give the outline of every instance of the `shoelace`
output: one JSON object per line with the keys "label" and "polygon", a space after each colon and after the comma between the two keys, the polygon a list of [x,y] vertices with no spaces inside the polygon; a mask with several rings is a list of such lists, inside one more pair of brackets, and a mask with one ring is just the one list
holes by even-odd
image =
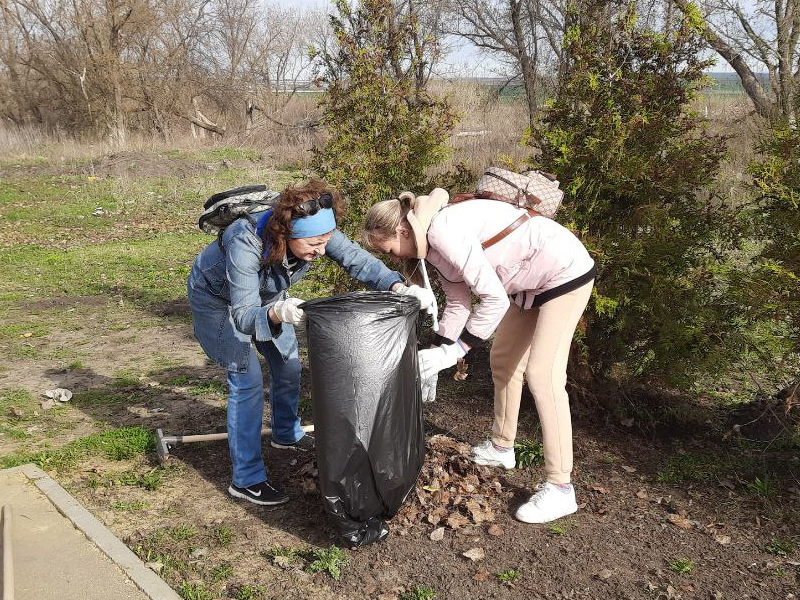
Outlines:
{"label": "shoelace", "polygon": [[547,492],[546,488],[546,484],[540,483],[536,485],[537,493],[532,496],[529,501],[538,507],[541,500],[546,494]]}

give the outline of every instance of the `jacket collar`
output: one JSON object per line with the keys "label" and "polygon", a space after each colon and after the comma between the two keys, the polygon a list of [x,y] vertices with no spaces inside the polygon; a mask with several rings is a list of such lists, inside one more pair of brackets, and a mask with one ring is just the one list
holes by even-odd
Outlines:
{"label": "jacket collar", "polygon": [[431,222],[436,215],[449,201],[449,195],[447,191],[441,188],[435,188],[429,195],[419,196],[412,201],[412,208],[407,215],[407,219],[412,229],[417,250],[417,259],[424,259],[428,253],[427,233],[430,226]]}

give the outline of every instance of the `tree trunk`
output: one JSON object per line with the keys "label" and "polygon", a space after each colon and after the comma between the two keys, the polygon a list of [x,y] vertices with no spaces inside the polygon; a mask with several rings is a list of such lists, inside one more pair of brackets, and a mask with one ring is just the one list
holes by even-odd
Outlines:
{"label": "tree trunk", "polygon": [[510,5],[511,15],[515,44],[518,50],[518,54],[522,77],[525,90],[528,109],[529,126],[532,128],[537,110],[536,89],[536,69],[527,49],[521,23],[521,11],[522,5],[520,0],[511,0]]}

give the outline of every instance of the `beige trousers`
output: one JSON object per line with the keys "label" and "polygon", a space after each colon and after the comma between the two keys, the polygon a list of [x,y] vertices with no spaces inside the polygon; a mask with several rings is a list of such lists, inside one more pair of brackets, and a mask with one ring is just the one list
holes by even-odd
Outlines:
{"label": "beige trousers", "polygon": [[593,282],[589,282],[581,287],[535,308],[524,310],[513,304],[508,310],[496,332],[490,356],[490,361],[495,390],[492,441],[499,446],[512,447],[515,441],[524,375],[533,395],[541,424],[547,481],[554,483],[569,483],[573,460],[571,420],[568,395],[566,391],[567,366],[571,341],[580,318],[590,298]]}

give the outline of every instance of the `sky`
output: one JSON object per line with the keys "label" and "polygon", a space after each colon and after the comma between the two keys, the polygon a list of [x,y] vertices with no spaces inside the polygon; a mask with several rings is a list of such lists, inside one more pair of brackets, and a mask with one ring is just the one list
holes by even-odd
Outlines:
{"label": "sky", "polygon": [[[442,63],[438,71],[445,76],[494,77],[501,74],[500,67],[496,60],[480,52],[477,48],[470,44],[463,42],[454,45],[456,49],[449,54]],[[333,4],[330,0],[266,0],[268,2],[287,7],[310,9],[329,10]],[[716,64],[710,71],[717,72],[734,72],[728,63],[717,54]],[[745,6],[749,6],[753,0],[745,0]]]}

